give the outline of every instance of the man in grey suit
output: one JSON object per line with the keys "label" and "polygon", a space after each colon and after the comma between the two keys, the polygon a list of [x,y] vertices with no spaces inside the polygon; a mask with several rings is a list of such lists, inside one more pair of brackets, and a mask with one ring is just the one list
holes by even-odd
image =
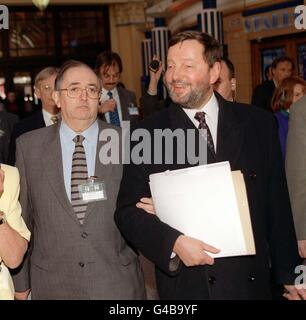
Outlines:
{"label": "man in grey suit", "polygon": [[[28,254],[21,269],[14,277],[17,299],[26,299],[31,290],[33,299],[145,299],[145,291],[142,273],[137,256],[120,235],[113,218],[123,166],[114,164],[100,164],[99,155],[105,142],[98,138],[102,130],[109,129],[115,130],[119,134],[121,130],[97,120],[98,102],[101,90],[99,81],[95,73],[86,65],[77,61],[68,61],[61,68],[55,81],[55,89],[53,97],[57,105],[61,110],[62,121],[54,125],[27,133],[17,139],[17,159],[16,164],[20,171],[21,179],[21,203],[23,210],[23,216],[33,236]],[[94,202],[85,202],[79,187],[88,182],[88,176],[96,176],[104,182],[108,199],[101,200],[97,195]]]}
{"label": "man in grey suit", "polygon": [[306,95],[292,105],[290,109],[290,115],[289,128],[287,140],[286,163],[286,172],[291,203],[293,216],[295,224],[296,233],[298,241],[298,245],[299,253],[302,258],[306,258],[306,156]]}
{"label": "man in grey suit", "polygon": [[103,87],[99,110],[102,119],[117,126],[122,126],[122,121],[129,121],[133,124],[136,123],[139,118],[139,114],[137,106],[135,93],[124,88],[118,85],[121,77],[122,69],[123,71],[122,62],[120,57],[116,52],[105,51],[98,56],[97,59],[95,69],[102,82]]}

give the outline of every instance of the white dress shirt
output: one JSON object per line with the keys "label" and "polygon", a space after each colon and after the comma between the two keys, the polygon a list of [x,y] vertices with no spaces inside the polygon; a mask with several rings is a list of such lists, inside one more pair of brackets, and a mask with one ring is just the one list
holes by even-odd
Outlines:
{"label": "white dress shirt", "polygon": [[218,120],[219,106],[216,98],[214,94],[214,92],[211,97],[207,103],[199,109],[191,109],[183,108],[183,109],[187,115],[197,128],[199,127],[199,121],[194,118],[196,113],[199,112],[205,112],[206,115],[205,118],[207,124],[211,133],[214,144],[215,152],[217,148],[217,134]]}
{"label": "white dress shirt", "polygon": [[54,124],[52,120],[51,119],[52,117],[57,116],[59,120],[60,116],[60,113],[58,113],[55,115],[52,114],[48,112],[44,109],[42,107],[42,112],[44,121],[46,126],[49,126]]}
{"label": "white dress shirt", "polygon": [[[104,88],[102,90],[101,102],[103,103],[104,102],[107,100],[109,100],[109,96],[107,94],[109,91],[112,92],[113,96],[113,98],[116,102],[116,106],[118,111],[120,122],[121,125],[122,121],[122,114],[120,100],[117,88],[115,87],[114,89],[110,90],[108,90]],[[109,112],[104,113],[107,124],[108,123],[110,123],[110,119]]]}

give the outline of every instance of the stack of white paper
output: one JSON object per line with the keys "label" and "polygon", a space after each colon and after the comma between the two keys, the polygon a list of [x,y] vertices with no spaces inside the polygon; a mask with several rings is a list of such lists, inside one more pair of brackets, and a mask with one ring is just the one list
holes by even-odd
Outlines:
{"label": "stack of white paper", "polygon": [[246,192],[243,177],[240,171],[234,172],[232,176],[229,162],[222,162],[213,164],[200,166],[154,174],[150,175],[150,186],[157,216],[164,222],[180,231],[186,235],[199,239],[221,250],[219,254],[210,254],[215,257],[222,257],[255,254],[255,249]]}

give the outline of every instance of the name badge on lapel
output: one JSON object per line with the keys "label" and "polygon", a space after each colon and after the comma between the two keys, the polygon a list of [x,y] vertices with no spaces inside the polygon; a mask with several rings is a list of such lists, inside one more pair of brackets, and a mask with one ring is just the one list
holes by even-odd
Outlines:
{"label": "name badge on lapel", "polygon": [[80,198],[84,201],[89,202],[93,202],[97,201],[106,200],[107,198],[106,190],[105,186],[105,182],[101,180],[94,176],[95,177],[89,177],[89,179],[84,183],[79,185],[78,188],[80,194]]}
{"label": "name badge on lapel", "polygon": [[129,115],[139,115],[139,113],[138,108],[133,104],[135,103],[129,103],[128,112],[129,110]]}

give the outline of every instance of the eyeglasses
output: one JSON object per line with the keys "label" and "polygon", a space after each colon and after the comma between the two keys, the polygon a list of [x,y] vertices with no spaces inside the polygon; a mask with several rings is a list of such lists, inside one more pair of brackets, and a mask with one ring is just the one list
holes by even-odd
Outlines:
{"label": "eyeglasses", "polygon": [[59,91],[67,91],[67,96],[71,98],[79,98],[82,94],[84,90],[86,91],[89,98],[94,99],[99,99],[101,92],[98,88],[94,87],[88,87],[84,88],[76,87],[68,87],[70,88],[60,89],[56,90]]}

